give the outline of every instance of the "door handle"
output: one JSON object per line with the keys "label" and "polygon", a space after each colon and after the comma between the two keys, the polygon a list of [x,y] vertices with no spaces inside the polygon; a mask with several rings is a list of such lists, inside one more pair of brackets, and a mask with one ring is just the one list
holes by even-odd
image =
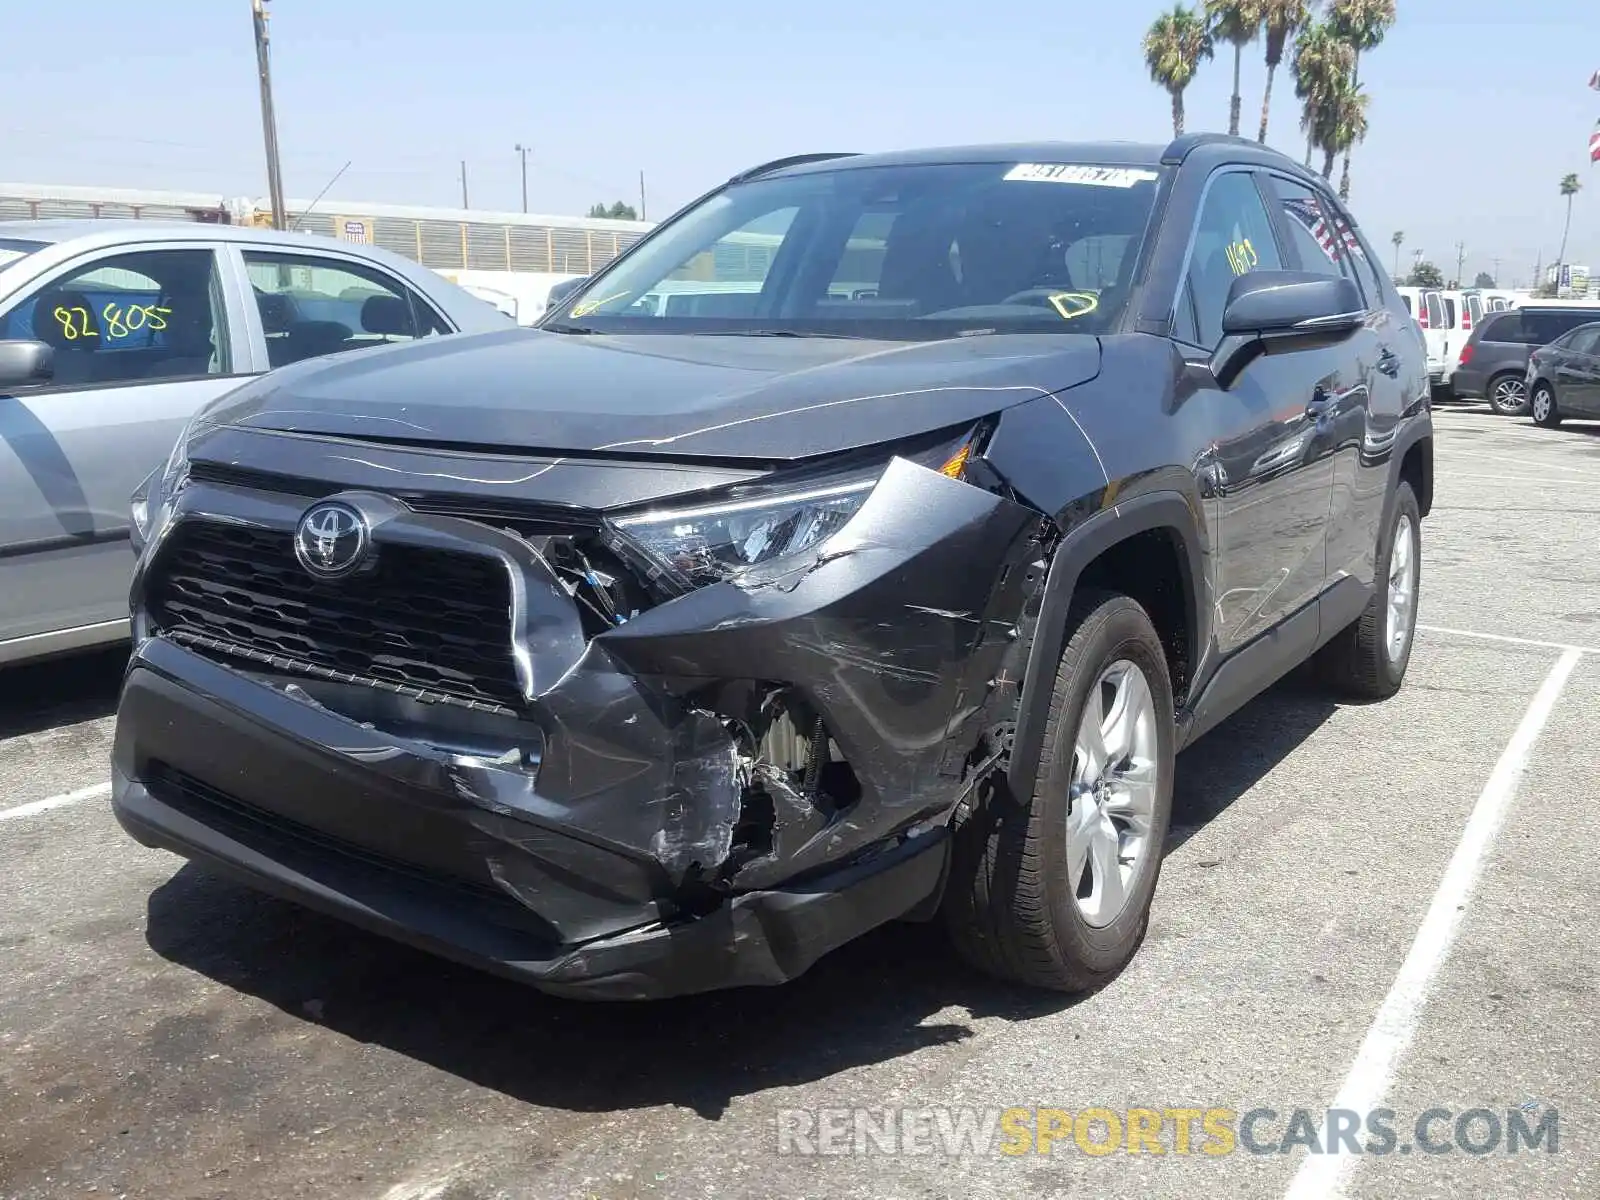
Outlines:
{"label": "door handle", "polygon": [[1377,367],[1380,372],[1387,376],[1393,378],[1398,376],[1400,365],[1400,359],[1392,350],[1385,348],[1378,360]]}

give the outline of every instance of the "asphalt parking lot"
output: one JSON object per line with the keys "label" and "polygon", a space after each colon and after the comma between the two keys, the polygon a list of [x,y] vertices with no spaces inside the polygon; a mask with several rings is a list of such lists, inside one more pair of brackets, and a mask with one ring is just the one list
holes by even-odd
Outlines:
{"label": "asphalt parking lot", "polygon": [[[118,657],[103,655],[0,675],[0,1197],[370,1197],[374,1200],[486,1200],[490,1197],[1203,1196],[1600,1196],[1599,816],[1594,721],[1600,714],[1600,425],[1548,431],[1454,405],[1439,411],[1436,505],[1424,528],[1422,625],[1405,690],[1381,706],[1336,705],[1299,678],[1286,681],[1180,758],[1173,834],[1147,942],[1128,970],[1096,995],[1074,1000],[1009,991],[964,971],[929,927],[895,926],[848,947],[790,986],[639,1006],[575,1006],[436,960],[249,892],[128,841],[105,802]],[[1069,1130],[1044,1154],[1036,1137],[1045,1113],[1231,1109],[1241,1130],[1232,1153],[1092,1152]],[[1331,1158],[1287,1142],[1299,1108],[1320,1128],[1329,1107],[1393,1109],[1394,1150]],[[1028,1109],[1025,1153],[944,1145],[940,1129]],[[1544,1141],[1510,1152],[1512,1113]],[[855,1108],[900,1133],[863,1141]],[[1412,1136],[1428,1109],[1443,1109],[1426,1144]],[[1247,1140],[1242,1115],[1263,1108]]]}

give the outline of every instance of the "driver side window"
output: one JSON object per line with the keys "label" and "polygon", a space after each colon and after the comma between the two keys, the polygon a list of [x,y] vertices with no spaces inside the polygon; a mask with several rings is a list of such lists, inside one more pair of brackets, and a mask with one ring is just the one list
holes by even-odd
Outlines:
{"label": "driver side window", "polygon": [[1268,212],[1251,173],[1230,170],[1213,178],[1206,195],[1191,253],[1184,297],[1180,295],[1180,318],[1175,335],[1212,349],[1221,341],[1223,312],[1233,280],[1254,270],[1280,270],[1282,265]]}

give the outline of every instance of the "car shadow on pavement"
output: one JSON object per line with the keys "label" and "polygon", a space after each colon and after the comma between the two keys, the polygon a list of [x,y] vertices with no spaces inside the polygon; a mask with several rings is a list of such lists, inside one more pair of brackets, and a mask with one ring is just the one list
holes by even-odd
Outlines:
{"label": "car shadow on pavement", "polygon": [[114,713],[129,652],[126,645],[0,669],[0,740],[108,716]]}
{"label": "car shadow on pavement", "polygon": [[1252,701],[1180,755],[1177,759],[1171,825],[1165,853],[1170,854],[1237,800],[1311,736],[1337,711],[1338,705],[1307,664]]}
{"label": "car shadow on pavement", "polygon": [[[148,897],[147,940],[162,958],[361,1043],[376,1044],[525,1102],[573,1111],[603,1111],[674,1104],[715,1120],[736,1096],[816,1081],[852,1067],[891,1060],[933,1045],[957,1043],[975,1036],[966,1016],[1023,1020],[1066,1010],[1083,999],[1010,987],[977,974],[956,961],[938,924],[890,924],[827,956],[799,979],[782,987],[744,989],[642,1004],[582,1003],[550,998],[521,985],[396,944],[186,865]],[[1228,806],[1324,720],[1333,706],[1300,694],[1288,683],[1255,703],[1180,760],[1175,842]]]}

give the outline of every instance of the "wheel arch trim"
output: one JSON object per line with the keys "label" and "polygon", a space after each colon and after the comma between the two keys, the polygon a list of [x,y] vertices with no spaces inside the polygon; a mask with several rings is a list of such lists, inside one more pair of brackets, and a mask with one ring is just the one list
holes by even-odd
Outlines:
{"label": "wheel arch trim", "polygon": [[1035,787],[1057,665],[1067,639],[1066,624],[1082,573],[1100,555],[1135,536],[1157,530],[1171,530],[1179,544],[1180,575],[1191,636],[1191,653],[1198,659],[1209,642],[1204,557],[1198,519],[1190,500],[1176,491],[1158,491],[1123,500],[1093,516],[1068,534],[1055,551],[1045,580],[1038,619],[1029,649],[1007,769],[1007,782],[1014,796],[1030,797]]}

